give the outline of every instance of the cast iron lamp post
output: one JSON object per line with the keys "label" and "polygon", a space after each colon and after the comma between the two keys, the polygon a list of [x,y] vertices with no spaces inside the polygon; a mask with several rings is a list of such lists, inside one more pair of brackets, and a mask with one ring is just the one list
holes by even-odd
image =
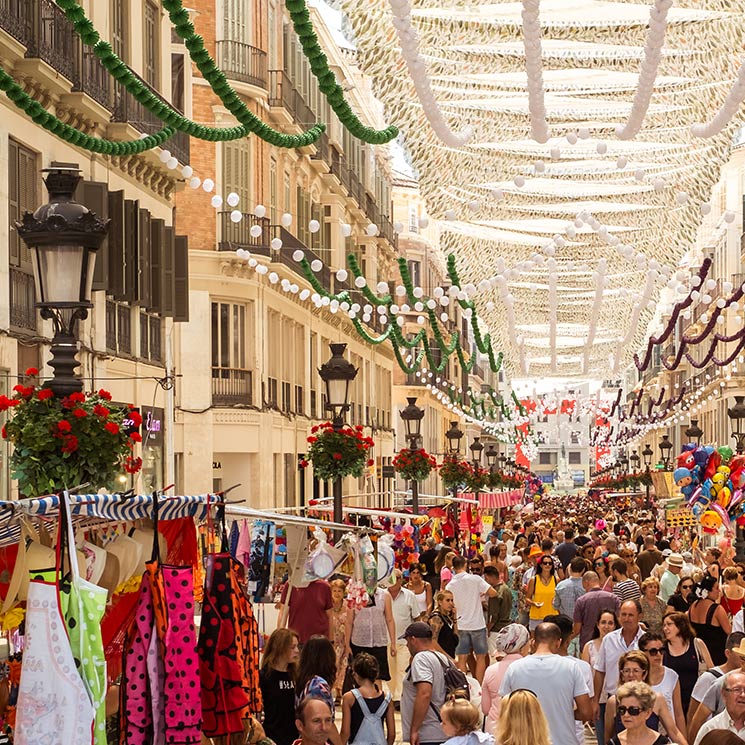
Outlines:
{"label": "cast iron lamp post", "polygon": [[[456,460],[460,454],[460,442],[464,434],[460,429],[457,421],[451,421],[450,428],[446,433],[446,437],[448,441],[448,455]],[[460,530],[459,524],[460,518],[459,502],[453,501],[456,527],[456,543]],[[452,488],[454,501],[458,499],[458,487],[455,483]]]}
{"label": "cast iron lamp post", "polygon": [[670,452],[673,446],[673,445],[669,440],[669,434],[662,435],[662,440],[659,446],[660,451],[661,455],[661,461],[664,467],[664,470],[669,470],[670,462]]}
{"label": "cast iron lamp post", "polygon": [[474,437],[473,443],[471,444],[470,449],[472,456],[472,461],[474,468],[479,468],[481,463],[481,455],[484,448],[483,444],[480,441],[480,437]]}
{"label": "cast iron lamp post", "polygon": [[698,426],[698,419],[691,419],[689,428],[687,428],[684,432],[689,441],[699,445],[702,437],[704,433],[702,429]]}
{"label": "cast iron lamp post", "polygon": [[650,469],[653,455],[653,451],[648,442],[646,443],[644,448],[641,453],[644,461],[646,476],[646,499],[645,508],[650,510],[650,484],[651,474]]}
{"label": "cast iron lamp post", "polygon": [[75,373],[79,363],[77,359],[77,329],[79,321],[86,319],[92,306],[91,295],[96,254],[106,236],[110,221],[100,219],[86,207],[73,200],[73,194],[81,178],[78,168],[59,168],[43,169],[47,175],[44,180],[49,196],[49,202],[32,213],[25,212],[21,221],[15,223],[16,230],[31,251],[37,301],[36,305],[43,319],[52,321],[54,330],[49,366],[54,370],[53,378],[43,385],[60,397],[83,390],[83,380]]}
{"label": "cast iron lamp post", "polygon": [[[417,397],[407,397],[407,405],[404,409],[400,411],[400,415],[405,424],[409,450],[415,450],[419,448],[420,437],[421,433],[421,425],[424,414],[424,410],[416,405]],[[419,483],[415,480],[411,480],[412,498],[412,507],[415,515],[419,515]]]}
{"label": "cast iron lamp post", "polygon": [[[344,415],[350,408],[348,400],[350,383],[356,377],[358,370],[343,356],[347,345],[343,343],[333,343],[329,345],[333,356],[319,368],[318,372],[326,387],[326,409],[332,413],[332,423],[334,431],[340,431],[344,425]],[[342,487],[344,481],[340,476],[334,480],[333,489],[333,518],[335,523],[343,523]]]}
{"label": "cast iron lamp post", "polygon": [[494,445],[495,444],[489,444],[486,450],[485,454],[487,465],[489,469],[490,474],[493,473],[496,466],[497,459],[499,454]]}

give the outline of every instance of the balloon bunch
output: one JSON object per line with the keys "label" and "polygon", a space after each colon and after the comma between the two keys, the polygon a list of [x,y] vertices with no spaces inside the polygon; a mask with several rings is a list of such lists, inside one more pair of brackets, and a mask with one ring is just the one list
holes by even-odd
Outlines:
{"label": "balloon bunch", "polygon": [[393,526],[393,547],[395,552],[396,562],[396,566],[402,570],[408,570],[412,565],[417,564],[419,559],[418,540],[417,532],[415,527],[411,525],[405,525],[397,524]]}
{"label": "balloon bunch", "polygon": [[543,481],[536,476],[530,476],[526,484],[529,494],[534,497],[539,498],[545,493],[545,485]]}
{"label": "balloon bunch", "polygon": [[683,447],[683,452],[677,457],[677,467],[673,474],[673,479],[687,500],[689,506],[707,533],[716,533],[722,525],[728,533],[733,533],[733,522],[742,527],[745,523],[745,455],[734,455],[731,447],[725,446],[716,449],[710,446],[702,446],[691,443]]}

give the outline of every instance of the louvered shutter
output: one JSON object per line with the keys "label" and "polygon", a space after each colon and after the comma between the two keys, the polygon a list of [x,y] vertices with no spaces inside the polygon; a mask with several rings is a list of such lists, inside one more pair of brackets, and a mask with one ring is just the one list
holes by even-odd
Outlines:
{"label": "louvered shutter", "polygon": [[[108,188],[107,183],[83,181],[82,203],[86,206],[102,220],[108,219]],[[107,289],[108,279],[108,235],[104,240],[96,256],[92,290],[97,291]]]}
{"label": "louvered shutter", "polygon": [[175,232],[173,227],[169,226],[165,228],[165,239],[162,254],[162,315],[172,317],[174,313],[174,284],[175,276],[174,271],[175,253]]}
{"label": "louvered shutter", "polygon": [[150,266],[151,302],[147,309],[157,313],[162,313],[162,259],[165,236],[165,222],[161,219],[152,219],[150,225],[151,229]]}
{"label": "louvered shutter", "polygon": [[[38,198],[38,183],[39,175],[37,165],[37,157],[36,153],[24,147],[20,146],[18,150],[19,156],[20,194],[20,203],[21,217],[25,211],[34,212],[39,205]],[[32,272],[31,250],[21,240],[20,257],[20,267],[26,271]]]}
{"label": "louvered shutter", "polygon": [[9,143],[9,213],[8,217],[9,221],[9,261],[11,266],[18,266],[20,263],[20,247],[21,241],[15,228],[15,223],[20,221],[21,217],[20,204],[20,176],[18,166],[19,157],[18,155],[19,145],[11,139]]}
{"label": "louvered shutter", "polygon": [[174,312],[173,317],[174,321],[185,322],[189,321],[189,279],[188,238],[185,236],[176,236],[175,240],[174,265]]}
{"label": "louvered shutter", "polygon": [[125,294],[125,203],[123,190],[108,193],[108,214],[111,221],[108,234],[107,242],[108,280],[106,288],[107,294],[121,300]]}
{"label": "louvered shutter", "polygon": [[120,299],[132,302],[136,302],[138,298],[138,265],[139,243],[138,237],[139,227],[139,201],[125,200],[124,263],[124,294]]}

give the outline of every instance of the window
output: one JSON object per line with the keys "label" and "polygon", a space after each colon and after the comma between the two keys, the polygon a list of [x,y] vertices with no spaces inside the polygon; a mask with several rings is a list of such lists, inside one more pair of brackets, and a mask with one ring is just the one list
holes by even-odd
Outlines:
{"label": "window", "polygon": [[581,453],[576,451],[570,451],[568,458],[568,463],[572,465],[577,465],[581,464]]}
{"label": "window", "polygon": [[414,233],[419,233],[418,212],[418,206],[413,204],[409,205],[408,212],[408,231]]}
{"label": "window", "polygon": [[270,195],[270,222],[273,226],[279,223],[278,216],[278,185],[277,162],[275,158],[271,156],[270,161],[269,175]]}
{"label": "window", "polygon": [[246,44],[250,44],[251,40],[250,17],[252,10],[252,5],[244,0],[223,0],[223,11],[224,15],[223,32],[225,40],[234,41]]}
{"label": "window", "polygon": [[140,311],[140,357],[146,360],[158,363],[162,361],[161,320],[159,316]]}
{"label": "window", "polygon": [[552,454],[551,452],[540,452],[539,455],[539,465],[551,465],[553,461]]}
{"label": "window", "polygon": [[129,24],[129,15],[128,0],[111,0],[109,16],[111,20],[111,42],[114,53],[123,61],[127,62],[129,57],[127,43],[127,31]]}
{"label": "window", "polygon": [[159,87],[160,43],[160,12],[156,4],[149,0],[145,0],[144,11],[143,66],[144,79],[152,86],[157,89]]}
{"label": "window", "polygon": [[246,305],[226,302],[213,301],[211,307],[212,403],[231,405],[252,403],[252,373],[247,368],[247,353],[246,348],[248,311]]}
{"label": "window", "polygon": [[250,198],[251,190],[251,160],[250,143],[248,139],[243,139],[224,143],[222,147],[223,169],[223,183],[225,196],[233,191],[238,195],[243,209],[247,209],[251,202]]}
{"label": "window", "polygon": [[576,445],[580,444],[580,439],[581,433],[578,431],[572,431],[570,437],[570,443],[574,445]]}
{"label": "window", "polygon": [[411,280],[415,288],[416,287],[421,287],[421,262],[417,261],[409,261],[408,266],[409,272],[411,276]]}
{"label": "window", "polygon": [[107,298],[106,309],[106,349],[118,355],[128,357],[132,355],[132,330],[131,307],[127,302],[118,302]]}
{"label": "window", "polygon": [[174,108],[183,113],[185,106],[185,59],[184,54],[178,53],[171,54],[172,65],[171,102]]}

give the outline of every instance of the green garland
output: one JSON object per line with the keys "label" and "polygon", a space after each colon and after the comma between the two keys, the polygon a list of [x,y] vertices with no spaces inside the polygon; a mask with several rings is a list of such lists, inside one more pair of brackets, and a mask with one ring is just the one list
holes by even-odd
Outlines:
{"label": "green garland", "polygon": [[[341,122],[352,135],[365,142],[372,144],[384,144],[398,136],[398,128],[391,125],[382,130],[376,130],[363,124],[354,113],[344,97],[344,92],[329,67],[327,58],[320,46],[312,24],[305,0],[286,0],[285,4],[304,53],[310,64],[311,70],[318,81],[320,90],[324,95]],[[167,0],[163,0],[165,6]]]}

